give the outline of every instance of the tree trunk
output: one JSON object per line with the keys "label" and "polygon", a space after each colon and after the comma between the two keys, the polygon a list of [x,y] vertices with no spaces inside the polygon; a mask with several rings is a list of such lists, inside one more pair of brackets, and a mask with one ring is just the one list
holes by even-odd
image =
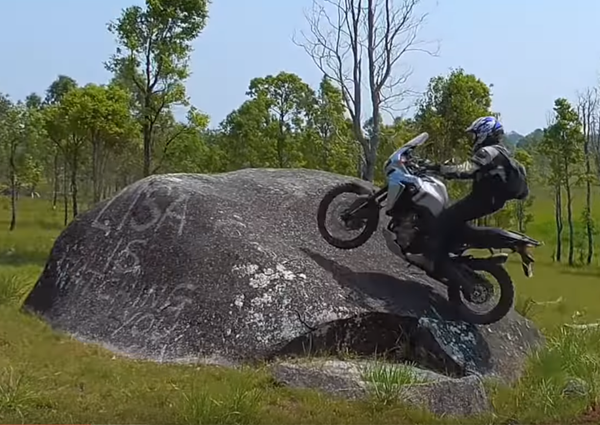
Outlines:
{"label": "tree trunk", "polygon": [[285,140],[284,123],[284,119],[285,117],[283,113],[281,113],[279,119],[279,133],[277,139],[277,152],[279,167],[283,169],[285,164],[284,155],[284,144]]}
{"label": "tree trunk", "polygon": [[100,142],[97,135],[92,135],[92,198],[94,204],[100,201],[100,197],[99,177],[100,171]]}
{"label": "tree trunk", "polygon": [[[570,181],[567,176],[565,181],[565,185],[567,200],[567,217],[569,232],[568,258],[568,262],[569,266],[574,266],[574,228],[572,214],[572,197]],[[570,175],[566,169],[566,176]]]}
{"label": "tree trunk", "polygon": [[71,167],[71,186],[72,208],[72,215],[74,219],[78,214],[78,189],[77,178],[78,166],[77,161],[78,159],[77,150],[74,150]]}
{"label": "tree trunk", "polygon": [[562,189],[560,184],[555,185],[555,211],[556,233],[556,247],[555,260],[560,263],[562,259],[562,234],[563,230],[562,211]]}
{"label": "tree trunk", "polygon": [[518,231],[522,233],[525,232],[525,227],[524,223],[525,219],[525,202],[523,201],[517,201],[516,203],[517,221],[518,227]]}
{"label": "tree trunk", "polygon": [[16,172],[14,168],[14,161],[11,157],[10,183],[11,187],[11,219],[9,229],[9,231],[13,231],[16,227],[17,211],[17,179]]}
{"label": "tree trunk", "polygon": [[589,266],[592,262],[594,251],[593,219],[592,214],[592,185],[590,180],[592,171],[591,169],[590,140],[591,134],[587,134],[585,141],[584,148],[586,171],[586,199],[585,216],[587,240],[587,257],[586,262]]}
{"label": "tree trunk", "polygon": [[375,172],[377,155],[378,135],[374,134],[368,142],[368,146],[365,152],[365,159],[362,171],[363,171],[361,178],[366,181],[373,182],[375,176]]}
{"label": "tree trunk", "polygon": [[68,194],[69,196],[68,189],[69,185],[68,184],[68,170],[66,156],[64,161],[63,176],[63,195],[64,217],[64,226],[67,226],[68,222],[69,203]]}
{"label": "tree trunk", "polygon": [[376,52],[377,44],[376,37],[377,27],[376,8],[374,0],[368,0],[367,5],[367,54],[369,74],[369,84],[373,129],[368,141],[365,145],[365,165],[363,179],[372,182],[374,180],[378,146],[379,146],[381,130],[381,117],[380,113],[381,99],[381,88],[378,83],[376,77],[378,71],[377,67]]}
{"label": "tree trunk", "polygon": [[58,151],[54,153],[53,169],[53,190],[52,203],[52,207],[55,211],[57,205],[59,188],[60,177],[59,162],[59,153]]}
{"label": "tree trunk", "polygon": [[145,124],[143,127],[143,135],[144,155],[143,172],[143,176],[146,177],[150,175],[151,159],[151,133],[149,125]]}
{"label": "tree trunk", "polygon": [[[143,153],[144,157],[143,166],[143,176],[145,177],[150,176],[152,152],[152,133],[153,131],[152,118],[150,114],[151,106],[151,88],[148,87],[149,81],[147,81],[146,92],[144,98],[144,121],[142,126],[143,138]],[[148,67],[150,62],[147,60],[146,66]]]}
{"label": "tree trunk", "polygon": [[357,173],[357,177],[361,178],[364,174],[365,165],[365,161],[364,150],[361,148],[358,149],[357,158],[357,164],[356,162],[357,167],[356,171]]}
{"label": "tree trunk", "polygon": [[592,210],[592,197],[591,195],[592,191],[591,182],[588,180],[586,183],[586,225],[587,241],[588,245],[586,262],[589,266],[592,262],[594,254],[594,238]]}

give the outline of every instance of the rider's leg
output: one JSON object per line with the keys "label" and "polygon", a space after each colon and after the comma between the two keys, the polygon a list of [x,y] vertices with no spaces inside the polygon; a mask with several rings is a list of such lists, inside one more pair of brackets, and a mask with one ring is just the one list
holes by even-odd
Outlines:
{"label": "rider's leg", "polygon": [[408,258],[422,267],[427,271],[433,271],[434,264],[439,264],[442,259],[446,256],[455,238],[459,237],[464,224],[470,221],[493,213],[502,207],[488,197],[484,197],[471,193],[464,198],[458,201],[443,211],[434,222],[433,229],[429,232],[429,236],[428,246],[424,255],[412,255]]}

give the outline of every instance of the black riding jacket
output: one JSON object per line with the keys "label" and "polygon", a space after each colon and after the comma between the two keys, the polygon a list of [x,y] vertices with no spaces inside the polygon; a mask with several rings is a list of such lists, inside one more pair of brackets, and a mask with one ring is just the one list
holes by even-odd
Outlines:
{"label": "black riding jacket", "polygon": [[459,165],[453,166],[442,165],[440,168],[440,174],[449,179],[473,179],[472,193],[485,199],[501,198],[505,197],[503,188],[507,181],[507,169],[510,165],[507,156],[511,154],[501,142],[483,147],[476,151],[469,160]]}

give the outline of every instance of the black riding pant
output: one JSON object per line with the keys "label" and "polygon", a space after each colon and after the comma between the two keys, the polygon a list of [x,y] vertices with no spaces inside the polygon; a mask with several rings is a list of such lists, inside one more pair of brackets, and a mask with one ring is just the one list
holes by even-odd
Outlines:
{"label": "black riding pant", "polygon": [[461,235],[470,221],[495,213],[503,207],[506,201],[483,194],[471,193],[464,198],[458,201],[443,211],[434,222],[434,228],[430,234],[430,254],[435,261],[442,259],[447,255],[452,245]]}

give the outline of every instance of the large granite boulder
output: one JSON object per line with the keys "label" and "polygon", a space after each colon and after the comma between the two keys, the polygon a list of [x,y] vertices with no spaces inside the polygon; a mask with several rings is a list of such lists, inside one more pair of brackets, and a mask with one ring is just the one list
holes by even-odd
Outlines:
{"label": "large granite boulder", "polygon": [[136,182],[111,199],[80,215],[57,239],[41,277],[26,300],[25,308],[42,316],[48,323],[85,341],[97,342],[121,354],[160,361],[194,361],[228,364],[344,348],[367,354],[377,352],[397,360],[410,360],[447,376],[494,375],[510,381],[517,378],[527,352],[542,340],[539,332],[525,319],[514,312],[492,326],[473,326],[455,320],[445,298],[445,289],[387,251],[380,232],[358,250],[340,251],[326,244],[319,235],[315,220],[317,206],[326,189],[349,178],[324,172],[307,170],[248,169],[216,175],[157,175]]}

